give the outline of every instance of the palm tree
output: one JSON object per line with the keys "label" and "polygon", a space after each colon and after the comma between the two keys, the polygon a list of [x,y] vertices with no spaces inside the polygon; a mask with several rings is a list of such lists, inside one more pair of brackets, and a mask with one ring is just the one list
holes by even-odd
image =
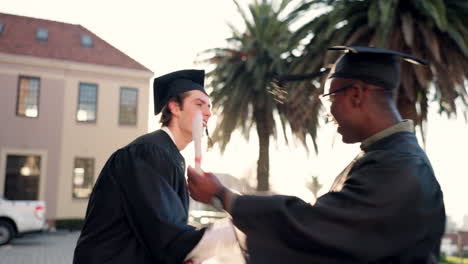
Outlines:
{"label": "palm tree", "polygon": [[[202,60],[214,65],[214,69],[207,74],[207,76],[213,89],[210,95],[215,109],[220,119],[213,133],[213,140],[219,144],[222,152],[230,140],[232,134],[236,129],[240,129],[243,135],[248,139],[251,129],[255,126],[259,141],[259,156],[257,164],[257,191],[269,191],[269,152],[270,136],[277,137],[277,122],[274,117],[277,114],[286,142],[288,138],[286,133],[288,124],[293,133],[300,138],[307,148],[306,136],[310,134],[315,145],[316,125],[303,126],[304,122],[299,125],[289,122],[294,119],[295,112],[284,106],[285,100],[284,96],[285,92],[271,83],[276,78],[286,73],[291,63],[291,53],[299,44],[300,39],[292,39],[293,33],[290,29],[291,24],[298,20],[299,15],[309,7],[305,4],[289,13],[285,11],[291,0],[283,0],[277,5],[266,0],[256,1],[249,5],[247,14],[238,3],[234,1],[245,25],[245,32],[240,32],[231,25],[232,37],[227,40],[228,47],[211,49],[201,53],[209,58]],[[316,108],[318,112],[319,103]]]}
{"label": "palm tree", "polygon": [[315,200],[318,198],[318,193],[322,187],[323,185],[319,183],[318,178],[318,176],[312,176],[310,182],[307,183],[307,188],[313,193]]}
{"label": "palm tree", "polygon": [[[468,0],[364,0],[360,1],[348,0],[314,0],[307,3],[309,7],[325,6],[326,12],[312,19],[295,33],[295,38],[303,38],[307,36],[311,39],[307,44],[301,57],[297,59],[291,69],[291,73],[299,73],[317,71],[322,67],[336,58],[336,54],[329,54],[325,52],[326,48],[335,45],[367,45],[396,50],[429,60],[430,67],[414,66],[406,63],[402,65],[402,77],[397,101],[400,112],[404,118],[412,119],[420,126],[427,118],[429,97],[431,93],[440,106],[440,111],[449,114],[457,114],[457,99],[463,103],[465,112],[468,104],[468,95],[466,87],[468,74],[468,25],[466,21],[468,14]],[[296,89],[299,89],[308,82],[304,82]]]}

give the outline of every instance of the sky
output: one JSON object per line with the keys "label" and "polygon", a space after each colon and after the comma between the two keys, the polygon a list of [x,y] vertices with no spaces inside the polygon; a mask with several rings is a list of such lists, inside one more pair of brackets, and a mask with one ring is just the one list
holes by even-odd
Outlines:
{"label": "sky", "polygon": [[[205,66],[194,63],[199,53],[209,48],[225,46],[225,39],[231,36],[228,22],[240,29],[244,28],[232,0],[135,0],[131,1],[109,0],[94,1],[90,0],[73,1],[53,0],[17,0],[13,1],[1,0],[0,12],[33,17],[75,24],[80,24],[151,70],[157,76],[176,70],[194,68],[200,69]],[[319,131],[319,155],[317,156],[312,148],[308,154],[297,141],[287,146],[282,138],[271,143],[270,158],[271,187],[276,192],[289,195],[296,195],[307,201],[313,200],[312,195],[305,187],[306,181],[312,176],[318,176],[323,187],[319,194],[326,192],[337,174],[348,164],[359,151],[359,144],[347,145],[342,143],[333,126],[324,125]],[[461,114],[458,118],[449,118],[437,114],[437,104],[431,104],[427,133],[426,150],[442,188],[447,212],[458,224],[462,223],[463,215],[468,214],[468,154],[468,126]],[[235,133],[230,144],[222,156],[216,148],[204,154],[203,169],[211,171],[231,174],[237,177],[250,178],[253,184],[258,152],[257,146],[258,142],[254,133],[248,142]],[[193,164],[193,146],[189,145],[183,152],[189,164]],[[149,131],[156,129],[157,120],[150,113]],[[214,127],[216,120],[216,112],[208,125]],[[243,6],[250,1],[238,0]]]}

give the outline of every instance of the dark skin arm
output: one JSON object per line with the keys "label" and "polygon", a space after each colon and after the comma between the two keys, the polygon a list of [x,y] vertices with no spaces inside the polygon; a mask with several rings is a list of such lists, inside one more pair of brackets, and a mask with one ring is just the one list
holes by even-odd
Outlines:
{"label": "dark skin arm", "polygon": [[195,200],[207,204],[211,204],[211,202],[216,193],[217,193],[224,188],[225,189],[224,196],[222,200],[224,209],[228,208],[229,205],[226,203],[231,199],[229,199],[233,194],[230,190],[223,185],[214,174],[208,172],[204,172],[204,175],[200,174],[193,168],[190,165],[187,170],[188,180],[188,187],[191,197]]}

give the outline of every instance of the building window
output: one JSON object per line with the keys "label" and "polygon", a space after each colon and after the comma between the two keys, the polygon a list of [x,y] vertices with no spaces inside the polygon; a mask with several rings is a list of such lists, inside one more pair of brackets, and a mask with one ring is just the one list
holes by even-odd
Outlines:
{"label": "building window", "polygon": [[4,192],[5,199],[14,200],[37,200],[39,197],[39,184],[41,172],[41,157],[37,155],[7,155],[6,164],[6,174]]}
{"label": "building window", "polygon": [[34,118],[38,117],[39,112],[38,107],[39,101],[40,83],[40,79],[36,77],[28,77],[20,76],[19,79],[18,91],[17,100],[17,107],[16,112],[18,116],[22,116]]}
{"label": "building window", "polygon": [[48,30],[43,28],[38,28],[40,29],[37,29],[36,34],[36,38],[39,42],[40,41],[44,42],[48,40]]}
{"label": "building window", "polygon": [[0,37],[1,35],[4,31],[4,24],[0,23]]}
{"label": "building window", "polygon": [[79,88],[77,116],[77,121],[82,122],[95,122],[97,113],[97,85],[88,83],[80,83]]}
{"label": "building window", "polygon": [[89,198],[90,194],[91,194],[94,180],[94,158],[75,158],[74,164],[73,175],[73,198]]}
{"label": "building window", "polygon": [[138,98],[138,89],[134,88],[121,88],[120,92],[120,96],[119,119],[119,124],[124,125],[136,125],[137,121]]}
{"label": "building window", "polygon": [[87,35],[81,35],[81,43],[82,47],[89,48],[93,47],[93,40],[91,36]]}

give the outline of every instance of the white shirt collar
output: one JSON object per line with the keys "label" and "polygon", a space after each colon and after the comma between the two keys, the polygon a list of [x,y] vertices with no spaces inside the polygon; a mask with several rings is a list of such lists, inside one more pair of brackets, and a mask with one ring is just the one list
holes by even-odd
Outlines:
{"label": "white shirt collar", "polygon": [[414,125],[412,120],[403,120],[403,121],[396,124],[385,129],[362,141],[361,148],[362,149],[366,148],[372,144],[378,141],[395,133],[402,132],[409,132],[414,133]]}

